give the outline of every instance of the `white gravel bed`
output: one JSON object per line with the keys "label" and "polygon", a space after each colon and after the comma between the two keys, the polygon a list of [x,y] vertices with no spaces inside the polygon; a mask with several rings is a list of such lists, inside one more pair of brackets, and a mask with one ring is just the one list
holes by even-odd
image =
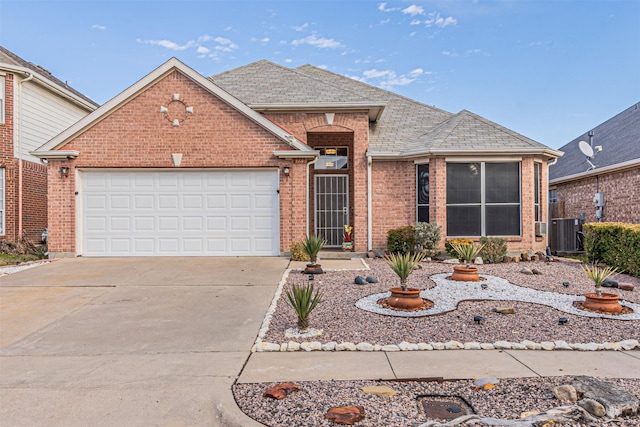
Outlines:
{"label": "white gravel bed", "polygon": [[4,266],[0,267],[0,276],[14,273],[25,270],[43,265],[52,261],[48,260],[44,260],[40,261],[35,261],[27,263],[23,263],[18,265],[12,266]]}
{"label": "white gravel bed", "polygon": [[[389,288],[400,285],[398,279],[383,259],[366,260],[371,270],[363,271],[329,271],[315,277],[314,285],[325,295],[310,317],[310,327],[323,331],[321,335],[307,340],[285,332],[296,326],[296,314],[286,302],[284,291],[294,284],[308,283],[308,276],[295,270],[285,273],[259,334],[254,351],[326,350],[351,349],[370,351],[381,350],[385,346],[394,346],[411,350],[426,350],[444,348],[509,348],[597,350],[608,349],[616,350],[639,347],[640,279],[620,274],[616,280],[635,284],[636,290],[627,292],[612,287],[606,291],[619,294],[626,305],[635,309],[634,315],[615,316],[604,316],[567,307],[548,306],[548,298],[564,302],[579,300],[584,293],[593,291],[593,286],[581,270],[579,263],[566,261],[487,264],[478,266],[480,275],[486,278],[499,278],[486,290],[476,290],[481,296],[492,296],[478,300],[462,300],[448,312],[418,317],[396,317],[366,311],[355,307],[358,301],[373,295],[386,295]],[[453,265],[436,262],[425,262],[409,278],[409,286],[421,289],[426,298],[438,300],[438,292],[445,296],[443,278],[453,273]],[[353,279],[357,276],[376,276],[379,282],[356,286]],[[514,307],[516,314],[509,315],[493,312],[498,305]],[[473,296],[466,288],[480,285],[454,282],[467,297]],[[524,266],[542,271],[542,275],[526,275],[520,272]],[[515,293],[530,296],[524,301],[515,301]],[[485,318],[479,325],[472,320],[477,314]],[[569,321],[561,326],[558,321],[559,317],[566,317]],[[563,287],[562,282],[570,282],[568,287]]]}
{"label": "white gravel bed", "polygon": [[[233,386],[233,392],[240,409],[250,417],[266,426],[288,426],[293,427],[336,426],[322,417],[331,407],[346,405],[363,405],[366,417],[355,424],[360,427],[396,427],[419,426],[429,420],[420,408],[416,399],[420,395],[438,394],[460,396],[470,403],[479,416],[503,419],[518,419],[524,411],[543,411],[566,404],[555,397],[552,391],[553,387],[564,384],[571,384],[573,377],[549,377],[545,378],[516,378],[502,379],[495,389],[486,391],[474,389],[472,380],[438,382],[350,381],[328,381],[298,382],[300,390],[291,394],[281,401],[263,397],[264,392],[276,383],[237,384]],[[640,379],[604,379],[640,398]],[[393,397],[364,394],[362,387],[380,385],[389,386],[399,394]],[[640,419],[636,416],[616,419],[605,425],[635,427],[640,426]],[[588,424],[605,426],[604,419],[601,424]]]}

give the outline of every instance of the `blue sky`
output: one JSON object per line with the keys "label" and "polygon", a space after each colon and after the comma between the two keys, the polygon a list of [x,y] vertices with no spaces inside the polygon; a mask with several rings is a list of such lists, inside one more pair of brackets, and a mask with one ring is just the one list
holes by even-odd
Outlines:
{"label": "blue sky", "polygon": [[640,101],[640,0],[550,1],[453,0],[441,1],[244,1],[52,1],[0,0],[0,44],[24,59],[44,67],[100,104],[108,101],[173,56],[207,77],[263,58],[288,67],[310,64],[369,83],[454,113],[464,108],[556,149]]}

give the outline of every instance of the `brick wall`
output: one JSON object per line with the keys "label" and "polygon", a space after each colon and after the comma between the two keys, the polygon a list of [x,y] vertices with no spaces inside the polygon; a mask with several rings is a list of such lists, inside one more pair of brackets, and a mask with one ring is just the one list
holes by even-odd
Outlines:
{"label": "brick wall", "polygon": [[32,242],[38,243],[41,239],[42,232],[47,226],[47,168],[44,164],[39,164],[27,161],[23,161],[23,213],[22,211],[23,219],[22,227],[24,232],[24,236]]}
{"label": "brick wall", "polygon": [[556,185],[558,201],[564,203],[564,218],[579,218],[581,213],[585,213],[585,222],[597,222],[595,215],[596,210],[592,199],[597,191],[604,193],[605,207],[603,211],[604,215],[603,221],[610,222],[619,222],[640,224],[640,166],[631,169],[593,176],[578,180]]}
{"label": "brick wall", "polygon": [[15,242],[17,237],[17,207],[16,203],[17,199],[17,173],[13,147],[14,135],[14,74],[5,74],[5,122],[0,124],[0,167],[5,168],[5,233],[0,238],[8,241]]}

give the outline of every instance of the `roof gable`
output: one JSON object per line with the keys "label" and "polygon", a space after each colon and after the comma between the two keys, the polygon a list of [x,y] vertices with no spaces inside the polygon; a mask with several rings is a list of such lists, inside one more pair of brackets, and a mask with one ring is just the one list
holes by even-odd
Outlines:
{"label": "roof gable", "polygon": [[32,154],[41,158],[53,158],[59,155],[56,150],[93,125],[145,90],[156,82],[164,78],[171,73],[177,70],[244,115],[277,137],[295,150],[311,153],[316,153],[309,146],[299,141],[292,135],[262,115],[252,109],[233,96],[175,58],[172,58],[105,104],[37,149]]}
{"label": "roof gable", "polygon": [[[593,147],[602,146],[602,151],[596,152],[591,161],[596,167],[589,173],[596,174],[603,168],[608,168],[627,163],[634,160],[640,160],[640,102],[639,102],[592,129],[593,133],[592,141]],[[580,141],[590,142],[589,132],[585,132],[559,149],[565,153],[550,169],[550,179],[555,180],[574,175],[581,175],[586,173],[590,167],[586,157],[580,150],[578,145]]]}

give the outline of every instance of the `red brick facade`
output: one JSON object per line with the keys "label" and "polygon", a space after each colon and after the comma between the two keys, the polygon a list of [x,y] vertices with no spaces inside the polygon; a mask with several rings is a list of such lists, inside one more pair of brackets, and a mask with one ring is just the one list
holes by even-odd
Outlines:
{"label": "red brick facade", "polygon": [[579,218],[583,213],[585,217],[585,222],[597,222],[595,214],[596,210],[593,200],[595,193],[600,192],[604,193],[605,206],[603,212],[603,221],[610,222],[620,222],[636,224],[640,224],[640,166],[629,169],[596,175],[556,185],[551,188],[556,188],[558,204],[562,207],[558,210],[557,217],[572,218]]}
{"label": "red brick facade", "polygon": [[[5,180],[5,233],[0,235],[0,239],[15,242],[24,237],[33,242],[40,242],[42,232],[47,226],[47,175],[46,166],[38,163],[22,160],[22,168],[20,168],[20,160],[15,157],[14,145],[16,124],[14,86],[14,75],[9,73],[5,75],[5,122],[0,124],[0,167],[4,168]],[[20,230],[20,191],[22,187],[22,230]]]}

